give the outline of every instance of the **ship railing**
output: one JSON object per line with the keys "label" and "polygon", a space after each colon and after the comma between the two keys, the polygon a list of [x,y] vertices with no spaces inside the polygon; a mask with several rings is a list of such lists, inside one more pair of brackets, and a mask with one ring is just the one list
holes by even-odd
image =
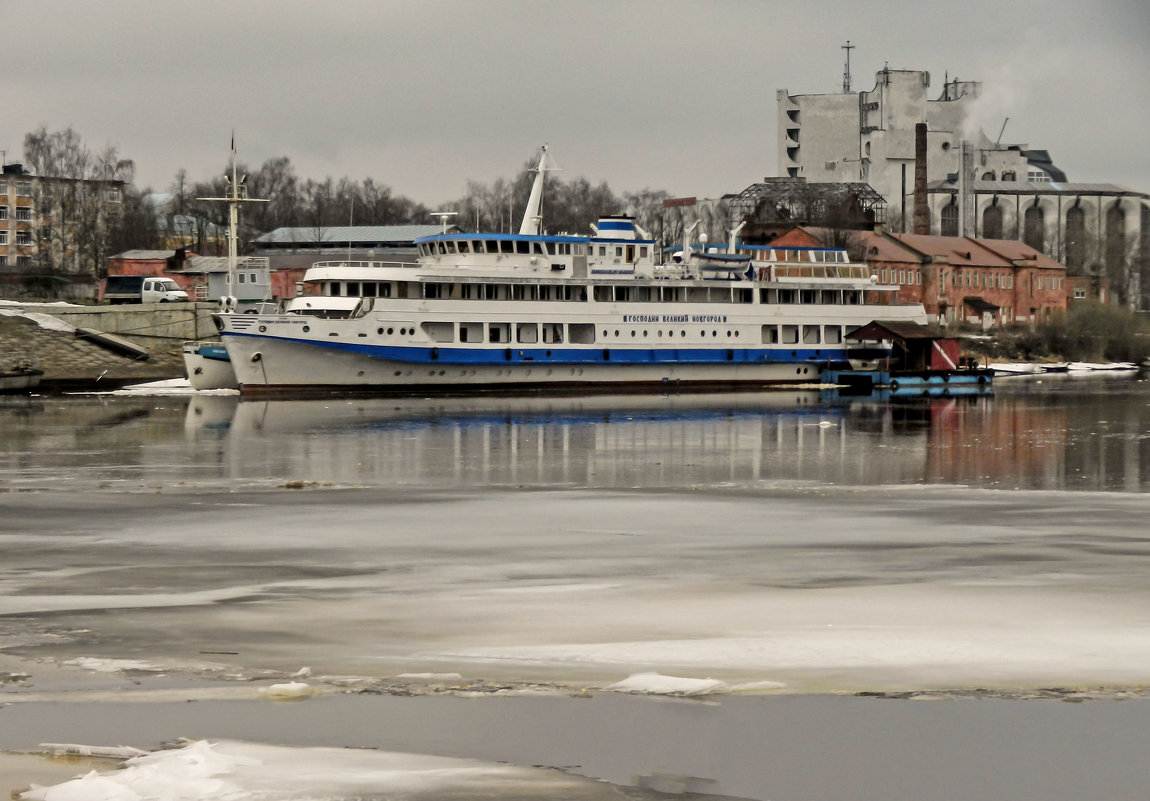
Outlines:
{"label": "ship railing", "polygon": [[768,265],[757,264],[756,275],[758,281],[779,281],[821,279],[859,280],[870,281],[871,271],[868,265],[847,264],[775,263]]}
{"label": "ship railing", "polygon": [[420,266],[414,262],[394,261],[372,260],[331,260],[327,261],[314,262],[311,266],[313,268],[370,268],[403,267],[409,268]]}

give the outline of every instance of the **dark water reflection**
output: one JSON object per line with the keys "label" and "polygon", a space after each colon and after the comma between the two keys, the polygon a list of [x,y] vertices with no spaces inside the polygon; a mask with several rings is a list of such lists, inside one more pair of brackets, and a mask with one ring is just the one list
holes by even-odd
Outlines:
{"label": "dark water reflection", "polygon": [[933,484],[1009,489],[1143,491],[1150,487],[1150,383],[1127,376],[1104,379],[1002,380],[992,396],[921,398],[844,398],[812,391],[696,396],[493,399],[401,399],[241,402],[234,396],[81,396],[0,401],[0,488],[17,489],[80,486],[118,488],[309,482],[355,485],[448,486],[519,485],[614,487],[675,487],[801,483],[848,485]]}

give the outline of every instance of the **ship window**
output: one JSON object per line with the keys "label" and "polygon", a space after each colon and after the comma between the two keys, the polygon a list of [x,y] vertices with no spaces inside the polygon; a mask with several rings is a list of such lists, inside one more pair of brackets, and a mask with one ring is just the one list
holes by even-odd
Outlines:
{"label": "ship window", "polygon": [[780,289],[778,292],[778,303],[783,304],[792,304],[796,302],[796,290],[790,289]]}
{"label": "ship window", "polygon": [[648,259],[648,247],[644,245],[640,247],[639,251],[641,259]]}
{"label": "ship window", "polygon": [[818,344],[820,341],[820,333],[819,326],[815,325],[803,325],[803,344]]}
{"label": "ship window", "polygon": [[379,293],[379,297],[388,298],[392,297],[392,285],[389,283],[383,283],[378,285]]}
{"label": "ship window", "polygon": [[558,344],[563,342],[563,323],[544,323],[542,326],[542,342],[550,344]]}
{"label": "ship window", "polygon": [[435,321],[421,322],[421,327],[425,335],[434,342],[452,342],[454,338],[454,323],[446,321],[441,322]]}
{"label": "ship window", "polygon": [[506,343],[510,342],[510,323],[494,323],[488,325],[489,342],[494,343]]}
{"label": "ship window", "polygon": [[798,342],[798,325],[781,325],[781,342],[784,344],[794,344]]}
{"label": "ship window", "polygon": [[334,297],[339,297],[342,293],[342,285],[337,282],[331,282],[330,287],[329,294]]}
{"label": "ship window", "polygon": [[594,286],[594,298],[596,302],[608,302],[612,301],[613,297],[612,287],[608,286]]}
{"label": "ship window", "polygon": [[510,241],[506,240],[499,241],[499,251],[505,254],[509,254],[513,252],[513,247],[514,243]]}
{"label": "ship window", "polygon": [[840,344],[842,341],[842,330],[840,326],[831,326],[829,325],[824,327],[824,342],[827,344]]}
{"label": "ship window", "polygon": [[568,330],[570,341],[577,344],[591,344],[595,342],[595,330],[593,325],[582,323],[573,323],[569,325]]}
{"label": "ship window", "polygon": [[479,343],[483,343],[483,336],[484,324],[480,322],[463,322],[459,324],[459,336],[460,342]]}
{"label": "ship window", "polygon": [[524,241],[520,241],[515,243],[516,247],[516,252],[519,254],[526,254],[530,253],[530,247],[531,243]]}
{"label": "ship window", "polygon": [[537,343],[539,338],[538,331],[538,325],[535,323],[518,323],[516,326],[516,339],[518,343],[531,344]]}
{"label": "ship window", "polygon": [[801,303],[806,304],[813,304],[817,302],[817,290],[800,290],[801,296]]}
{"label": "ship window", "polygon": [[375,297],[377,294],[377,284],[373,282],[364,282],[362,286],[362,295],[365,297]]}
{"label": "ship window", "polygon": [[761,340],[763,344],[779,344],[779,333],[778,326],[774,325],[763,325],[761,328]]}
{"label": "ship window", "polygon": [[246,283],[246,274],[241,272],[236,273],[238,283],[242,284]]}
{"label": "ship window", "polygon": [[735,295],[734,302],[748,304],[753,303],[753,291],[750,289],[745,289],[742,288],[734,290]]}
{"label": "ship window", "polygon": [[525,289],[524,285],[516,284],[511,286],[511,298],[514,300],[523,300],[525,295]]}
{"label": "ship window", "polygon": [[616,302],[624,302],[632,300],[632,295],[630,287],[619,286],[614,288],[614,298]]}
{"label": "ship window", "polygon": [[359,295],[359,282],[348,282],[346,286],[346,294],[350,297]]}

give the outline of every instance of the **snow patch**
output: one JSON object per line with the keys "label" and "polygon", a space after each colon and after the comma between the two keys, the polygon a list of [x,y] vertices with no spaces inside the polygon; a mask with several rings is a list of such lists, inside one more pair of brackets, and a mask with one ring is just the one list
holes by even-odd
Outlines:
{"label": "snow patch", "polygon": [[30,312],[20,308],[0,308],[0,315],[14,317],[22,317],[32,321],[43,329],[71,333],[75,332],[75,326],[67,323],[52,315],[36,312]]}
{"label": "snow patch", "polygon": [[698,679],[668,676],[654,672],[633,674],[627,678],[604,688],[611,691],[646,694],[695,696],[729,692],[731,688],[727,683],[716,679]]}
{"label": "snow patch", "polygon": [[355,797],[435,798],[435,793],[494,798],[587,797],[587,789],[601,786],[599,782],[543,769],[516,767],[465,759],[338,748],[293,748],[227,741],[199,741],[178,749],[161,751],[129,759],[122,770],[89,773],[63,783],[47,787],[35,786],[18,797],[24,801],[190,801],[202,799],[306,801],[333,801]]}
{"label": "snow patch", "polygon": [[271,685],[260,689],[260,694],[270,699],[294,699],[305,698],[317,694],[318,690],[304,682],[285,682]]}
{"label": "snow patch", "polygon": [[102,673],[113,673],[131,670],[140,671],[159,672],[163,669],[151,663],[139,660],[123,660],[86,657],[80,657],[62,662],[63,665],[77,666],[90,671]]}

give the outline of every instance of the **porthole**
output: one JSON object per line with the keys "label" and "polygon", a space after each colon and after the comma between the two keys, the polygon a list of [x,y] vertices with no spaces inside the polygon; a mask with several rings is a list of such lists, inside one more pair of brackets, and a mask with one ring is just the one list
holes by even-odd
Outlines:
{"label": "porthole", "polygon": [[260,327],[259,325],[259,329],[260,333],[268,331],[266,325],[261,325]]}
{"label": "porthole", "polygon": [[394,329],[390,327],[388,327],[386,332],[389,336],[393,335],[394,331]]}
{"label": "porthole", "polygon": [[384,334],[384,330],[382,327],[377,329],[377,334],[382,335]]}
{"label": "porthole", "polygon": [[682,330],[680,335],[685,338],[686,337],[686,333],[685,330]]}
{"label": "porthole", "polygon": [[306,325],[305,324],[302,328],[303,332],[308,333],[306,332],[310,332],[310,326]]}
{"label": "porthole", "polygon": [[645,330],[643,332],[643,337],[646,338],[648,337],[648,332],[649,331]]}
{"label": "porthole", "polygon": [[717,331],[713,330],[711,333],[713,337],[717,337]]}
{"label": "porthole", "polygon": [[614,336],[616,337],[620,336],[620,334],[619,330],[615,330],[614,332]]}
{"label": "porthole", "polygon": [[398,370],[394,372],[394,374],[397,378],[398,377],[402,375],[402,372]]}
{"label": "porthole", "polygon": [[637,333],[635,330],[631,330],[631,335],[633,338],[636,337]]}

